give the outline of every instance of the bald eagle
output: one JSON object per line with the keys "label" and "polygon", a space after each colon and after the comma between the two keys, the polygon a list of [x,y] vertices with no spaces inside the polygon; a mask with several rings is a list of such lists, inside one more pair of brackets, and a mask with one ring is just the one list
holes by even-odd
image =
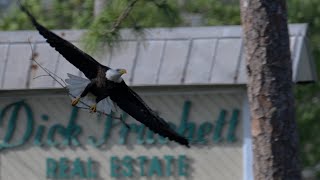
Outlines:
{"label": "bald eagle", "polygon": [[151,130],[156,133],[180,144],[189,147],[189,140],[174,131],[166,121],[159,116],[143,101],[141,97],[130,88],[126,84],[122,78],[122,75],[126,73],[126,69],[113,69],[99,63],[89,55],[85,53],[69,42],[49,30],[37,22],[31,13],[19,2],[20,8],[28,16],[32,23],[42,36],[46,39],[47,43],[62,55],[67,60],[82,72],[89,79],[86,79],[69,75],[70,80],[67,80],[70,92],[78,94],[76,98],[72,100],[72,105],[76,106],[79,102],[81,98],[86,98],[90,94],[95,98],[93,105],[89,108],[94,113],[97,109],[97,104],[104,100],[106,105],[100,107],[109,107],[114,103],[132,117],[146,126]]}

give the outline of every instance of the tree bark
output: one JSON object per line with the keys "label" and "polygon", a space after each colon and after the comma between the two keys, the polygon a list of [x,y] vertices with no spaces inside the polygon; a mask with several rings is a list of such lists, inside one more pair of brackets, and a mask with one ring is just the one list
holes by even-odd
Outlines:
{"label": "tree bark", "polygon": [[241,15],[245,45],[247,65],[248,83],[248,95],[250,104],[251,120],[251,131],[253,140],[254,178],[258,180],[274,179],[278,180],[296,180],[301,179],[300,164],[298,154],[298,138],[295,118],[293,88],[292,75],[292,64],[290,56],[289,41],[287,18],[286,0],[240,0]]}
{"label": "tree bark", "polygon": [[107,0],[95,0],[94,3],[94,16],[98,16],[104,9],[107,3]]}

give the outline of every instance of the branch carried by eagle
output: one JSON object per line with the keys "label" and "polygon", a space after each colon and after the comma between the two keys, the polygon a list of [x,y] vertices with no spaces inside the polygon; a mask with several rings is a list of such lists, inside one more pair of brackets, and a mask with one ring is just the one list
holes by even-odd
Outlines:
{"label": "branch carried by eagle", "polygon": [[38,23],[31,13],[18,1],[18,3],[22,11],[28,16],[32,23],[39,32],[46,40],[49,44],[52,47],[57,51],[67,60],[82,72],[88,79],[68,74],[69,78],[65,81],[68,83],[68,89],[71,94],[76,97],[72,101],[72,106],[81,106],[79,102],[80,100],[91,105],[90,110],[91,112],[95,112],[98,110],[109,114],[116,106],[120,108],[132,117],[146,126],[151,130],[156,133],[180,144],[189,147],[189,140],[179,134],[163,119],[152,110],[142,99],[142,98],[129,87],[125,83],[121,76],[126,73],[126,69],[113,69],[99,63],[89,55],[79,49],[75,46]]}

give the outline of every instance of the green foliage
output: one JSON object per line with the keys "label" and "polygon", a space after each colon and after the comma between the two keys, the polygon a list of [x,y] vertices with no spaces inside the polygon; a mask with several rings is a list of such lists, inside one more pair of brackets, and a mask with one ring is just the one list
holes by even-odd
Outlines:
{"label": "green foliage", "polygon": [[[160,27],[177,26],[182,22],[178,12],[178,6],[175,0],[170,0],[166,1],[160,0],[141,0],[136,3],[129,16],[121,21],[120,28],[132,28],[137,31],[137,35],[142,35],[141,28],[154,27]],[[115,31],[112,30],[114,25],[118,18],[128,6],[131,1],[117,0],[109,0],[106,9],[95,20],[90,27],[88,32],[84,39],[86,49],[91,52],[97,50],[97,48],[101,47],[106,45],[110,47],[114,47],[118,39],[120,38],[119,31],[115,30]]]}
{"label": "green foliage", "polygon": [[[224,3],[219,0],[188,0],[180,7],[176,0],[139,0],[128,18],[121,23],[121,28],[132,28],[138,31],[138,35],[142,35],[143,31],[141,31],[142,28],[153,27],[164,27],[183,26],[188,25],[179,15],[183,13],[192,13],[201,14],[204,20],[205,25],[223,25],[240,24],[240,15],[239,5],[236,3]],[[130,1],[110,0],[110,1],[105,10],[94,22],[91,26],[87,35],[84,39],[87,51],[93,52],[97,50],[97,48],[106,45],[110,47],[115,46],[117,41],[120,37],[118,31],[110,32],[115,21],[127,6]]]}
{"label": "green foliage", "polygon": [[[27,1],[21,1],[32,13],[39,21],[49,28],[61,29],[78,28],[87,28],[90,24],[93,18],[92,12],[93,12],[93,0],[79,1],[81,0],[55,0],[51,1],[52,5],[49,9],[42,6],[41,0],[29,0]],[[0,17],[0,30],[12,30],[29,29],[33,29],[32,25],[25,14],[21,11],[14,2],[12,8],[8,14],[2,14]]]}
{"label": "green foliage", "polygon": [[186,12],[193,13],[198,13],[202,15],[203,16],[205,25],[238,25],[241,23],[240,20],[240,14],[239,1],[233,2],[230,1],[229,3],[219,0],[187,0],[183,8],[184,8]]}
{"label": "green foliage", "polygon": [[[30,29],[33,27],[32,26],[25,15],[20,11],[16,8],[16,6],[8,13],[10,14],[2,14],[1,17],[2,15],[0,22],[0,29],[3,30],[13,30],[26,29]],[[30,6],[30,10],[36,14],[40,14],[44,12],[43,11],[40,5],[40,0],[30,0],[29,2],[28,0],[26,4],[29,8],[29,4],[33,6]]]}
{"label": "green foliage", "polygon": [[87,0],[83,1],[79,0],[54,0],[53,3],[53,8],[52,15],[54,20],[53,25],[56,24],[61,28],[63,29],[70,28],[88,28],[88,27],[91,23],[93,19],[93,8],[94,0]]}
{"label": "green foliage", "polygon": [[[317,83],[305,85],[298,85],[296,89],[297,118],[300,137],[301,148],[303,164],[306,167],[311,167],[316,165],[320,163],[320,138],[318,138],[318,134],[320,129],[320,122],[319,124],[320,116],[320,84],[318,81]],[[297,0],[288,0],[289,18],[289,22],[293,23],[302,22],[307,22],[309,26],[309,33],[308,35],[310,47],[312,47],[312,54],[314,58],[316,65],[317,69],[320,69],[320,61],[317,60],[320,58],[320,13],[320,1],[316,0],[307,0],[303,1]]]}

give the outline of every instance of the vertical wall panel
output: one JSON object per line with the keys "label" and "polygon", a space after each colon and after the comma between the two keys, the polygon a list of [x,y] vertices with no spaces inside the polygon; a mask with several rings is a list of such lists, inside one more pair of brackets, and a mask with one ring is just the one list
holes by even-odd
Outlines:
{"label": "vertical wall panel", "polygon": [[28,80],[29,70],[31,63],[30,56],[31,58],[31,49],[29,44],[11,44],[9,48],[9,54],[5,71],[3,87],[7,89],[27,88],[26,87],[26,85]]}
{"label": "vertical wall panel", "polygon": [[247,77],[246,62],[246,54],[243,52],[242,56],[240,60],[239,69],[238,71],[237,82],[235,83],[240,84],[246,84],[247,82]]}
{"label": "vertical wall panel", "polygon": [[237,71],[236,71],[240,55],[241,47],[241,39],[223,39],[219,40],[217,51],[211,75],[211,83],[224,84],[229,84],[234,82],[234,79]]}
{"label": "vertical wall panel", "polygon": [[187,60],[187,57],[190,46],[190,41],[188,40],[175,40],[173,41],[167,41],[167,43],[166,47],[164,51],[163,61],[161,66],[159,80],[158,84],[179,84],[182,82],[184,74],[183,75],[188,58]]}
{"label": "vertical wall panel", "polygon": [[4,80],[4,78],[5,72],[7,60],[8,50],[9,45],[7,44],[0,44],[0,86],[1,88]]}
{"label": "vertical wall panel", "polygon": [[297,81],[308,81],[309,79],[313,79],[315,78],[313,74],[315,68],[312,68],[311,64],[309,60],[311,58],[307,57],[309,56],[307,47],[304,43],[301,50],[300,58],[305,60],[303,61],[299,61],[298,63],[298,67],[294,70],[298,73],[296,73],[296,77],[292,77]]}
{"label": "vertical wall panel", "polygon": [[144,84],[146,85],[151,84],[155,84],[157,77],[160,64],[162,50],[164,43],[164,41],[143,41],[140,43],[139,50],[137,60],[134,71],[133,78],[133,84],[138,85]]}
{"label": "vertical wall panel", "polygon": [[[36,61],[43,67],[51,71],[51,72],[55,72],[55,68],[56,68],[59,55],[60,54],[56,51],[46,43],[39,43],[41,44],[36,44],[35,51],[36,49],[37,56]],[[47,76],[39,77],[37,76],[46,75],[47,75],[47,73],[39,67],[37,66],[35,62],[32,62],[33,65],[31,69],[30,84],[30,88],[43,88],[52,87],[54,83],[54,81],[51,77]]]}
{"label": "vertical wall panel", "polygon": [[290,50],[293,55],[295,53],[296,41],[296,37],[295,36],[291,36],[290,39]]}
{"label": "vertical wall panel", "polygon": [[186,84],[191,83],[197,83],[195,84],[204,83],[208,83],[210,75],[211,75],[210,72],[215,52],[215,49],[217,41],[216,39],[212,39],[206,40],[207,39],[203,39],[199,40],[194,40],[193,43],[188,66],[186,72],[185,82]]}

